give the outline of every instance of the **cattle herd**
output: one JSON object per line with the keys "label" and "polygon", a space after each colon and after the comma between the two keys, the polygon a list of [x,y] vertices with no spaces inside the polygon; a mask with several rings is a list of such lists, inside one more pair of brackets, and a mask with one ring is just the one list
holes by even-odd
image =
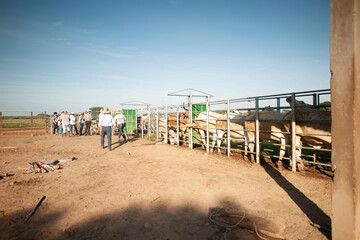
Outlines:
{"label": "cattle herd", "polygon": [[[242,113],[236,110],[229,111],[229,123],[227,113],[223,113],[216,111],[205,111],[197,113],[195,118],[190,122],[188,109],[184,107],[185,111],[181,113],[175,113],[159,115],[157,128],[157,122],[155,117],[150,118],[150,125],[148,116],[141,117],[141,126],[154,133],[158,132],[159,139],[170,144],[189,142],[189,133],[191,128],[200,134],[200,142],[205,149],[207,145],[207,131],[211,140],[211,144],[209,144],[210,151],[218,150],[219,152],[229,132],[231,140],[245,143],[243,152],[245,156],[249,156],[250,160],[254,162],[256,138],[256,118],[258,121],[259,141],[271,141],[280,147],[277,164],[278,168],[282,166],[282,161],[287,150],[289,156],[292,156],[291,145],[295,144],[295,157],[298,169],[303,170],[304,166],[301,156],[301,150],[304,143],[315,148],[319,148],[327,146],[331,146],[331,111],[320,110],[315,106],[306,104],[302,101],[295,101],[294,106],[295,114],[291,111],[282,113],[264,108],[258,111],[258,115],[255,111],[249,111],[246,113]],[[291,135],[293,125],[295,128],[295,137]],[[291,96],[285,99],[291,106]],[[295,117],[295,125],[291,123]]]}

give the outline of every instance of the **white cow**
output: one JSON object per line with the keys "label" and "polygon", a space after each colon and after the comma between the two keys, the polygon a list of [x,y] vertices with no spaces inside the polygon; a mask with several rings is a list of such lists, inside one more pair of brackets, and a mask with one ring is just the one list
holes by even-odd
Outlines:
{"label": "white cow", "polygon": [[[247,155],[248,144],[246,143],[248,142],[246,137],[245,136],[244,128],[245,120],[248,115],[244,115],[239,113],[230,112],[230,136],[231,138],[235,138],[237,140],[244,140],[245,142],[245,155]],[[220,153],[220,147],[224,137],[227,136],[227,119],[226,114],[221,116],[216,120],[217,142],[218,153],[219,151]]]}

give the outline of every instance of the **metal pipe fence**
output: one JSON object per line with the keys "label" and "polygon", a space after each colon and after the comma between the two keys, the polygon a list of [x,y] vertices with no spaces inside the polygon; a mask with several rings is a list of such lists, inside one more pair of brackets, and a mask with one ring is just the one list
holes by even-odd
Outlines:
{"label": "metal pipe fence", "polygon": [[50,116],[45,112],[41,112],[19,111],[0,111],[0,134],[16,134],[29,133],[46,134],[49,130],[51,126],[50,121]]}
{"label": "metal pipe fence", "polygon": [[[307,164],[310,160],[311,164],[331,167],[330,158],[331,160],[331,130],[329,126],[331,122],[331,114],[330,89],[276,94],[244,98],[231,99],[218,101],[210,101],[207,97],[205,102],[194,103],[189,98],[189,104],[183,105],[184,111],[180,110],[179,105],[155,107],[150,108],[157,121],[148,122],[149,126],[153,123],[157,140],[179,145],[187,144],[190,149],[201,145],[208,153],[216,149],[220,152],[225,150],[228,157],[233,152],[240,152],[250,156],[254,162],[260,163],[260,156],[289,161],[294,172],[302,157]],[[270,155],[264,148],[273,150]],[[309,131],[308,126],[314,130]],[[320,113],[321,117],[315,117]]]}

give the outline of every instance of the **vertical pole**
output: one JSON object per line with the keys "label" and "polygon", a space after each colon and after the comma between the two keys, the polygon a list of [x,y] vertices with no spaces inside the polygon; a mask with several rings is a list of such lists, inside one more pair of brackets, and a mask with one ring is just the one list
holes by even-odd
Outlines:
{"label": "vertical pole", "polygon": [[295,129],[296,125],[295,118],[295,110],[296,112],[295,105],[295,93],[292,93],[291,100],[292,117],[291,124],[291,138],[292,146],[291,144],[292,150],[292,171],[296,171],[296,160],[297,162],[296,155],[296,133]]}
{"label": "vertical pole", "polygon": [[45,133],[47,133],[47,119],[46,110],[45,112],[45,116],[44,114],[45,122]]}
{"label": "vertical pole", "polygon": [[280,105],[281,107],[280,103],[280,99],[278,96],[277,101],[277,112],[280,113],[281,112]]}
{"label": "vertical pole", "polygon": [[150,136],[151,130],[150,125],[151,127],[150,120],[151,122],[150,115],[150,109],[149,105],[147,105],[147,109],[148,123],[148,130],[147,135]]}
{"label": "vertical pole", "polygon": [[0,132],[1,134],[2,126],[2,112],[0,112]]}
{"label": "vertical pole", "polygon": [[165,142],[168,143],[168,108],[169,107],[165,106],[165,124],[166,128],[165,135]]}
{"label": "vertical pole", "polygon": [[52,123],[53,116],[54,115],[50,114],[49,123],[50,121],[50,131],[51,131],[50,133],[52,136],[53,132],[53,121]]}
{"label": "vertical pole", "polygon": [[317,96],[317,95],[315,92],[313,95],[313,106],[314,106],[318,105]]}
{"label": "vertical pole", "polygon": [[177,116],[177,143],[178,147],[180,144],[180,140],[179,137],[180,139],[179,132],[179,123],[180,125],[179,120],[179,107],[177,104],[176,108],[177,108],[176,112]]}
{"label": "vertical pole", "polygon": [[31,112],[31,129],[33,126],[33,112]]}
{"label": "vertical pole", "polygon": [[256,114],[255,127],[256,140],[255,138],[256,146],[256,163],[260,163],[260,147],[259,130],[259,100],[257,96],[255,99]]}
{"label": "vertical pole", "polygon": [[228,98],[227,103],[227,115],[226,113],[227,119],[227,155],[229,158],[231,149],[230,132],[230,101]]}
{"label": "vertical pole", "polygon": [[251,102],[252,101],[248,100],[248,107],[249,111],[248,109],[248,114],[250,114],[251,110],[250,111],[251,106]]}
{"label": "vertical pole", "polygon": [[[187,98],[189,99],[188,103],[189,101],[189,114],[190,124],[194,123],[193,122],[192,115],[193,115],[192,110],[192,99],[191,95]],[[192,140],[193,132],[193,128],[190,128],[189,137],[189,148],[192,149],[193,149],[193,138]]]}
{"label": "vertical pole", "polygon": [[206,96],[206,150],[208,154],[209,152],[209,96]]}
{"label": "vertical pole", "polygon": [[156,131],[157,143],[159,140],[159,109],[157,106],[156,111]]}
{"label": "vertical pole", "polygon": [[141,109],[141,135],[143,139],[144,137],[144,120],[143,109]]}
{"label": "vertical pole", "polygon": [[138,117],[137,119],[138,114],[136,113],[138,113],[137,108],[137,106],[135,106],[135,130],[136,128],[135,132],[137,137],[138,137]]}

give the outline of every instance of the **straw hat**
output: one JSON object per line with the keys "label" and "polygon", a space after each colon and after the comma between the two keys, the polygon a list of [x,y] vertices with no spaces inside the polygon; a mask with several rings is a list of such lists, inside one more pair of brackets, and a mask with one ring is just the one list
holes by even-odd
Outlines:
{"label": "straw hat", "polygon": [[104,109],[103,107],[102,113],[106,114],[111,113],[111,112],[106,106]]}
{"label": "straw hat", "polygon": [[71,115],[74,115],[76,113],[72,112],[71,111]]}
{"label": "straw hat", "polygon": [[116,109],[114,113],[117,114],[117,113],[121,113],[122,111],[118,109]]}
{"label": "straw hat", "polygon": [[64,111],[63,109],[62,114],[68,114],[68,113],[65,109]]}
{"label": "straw hat", "polygon": [[84,112],[79,113],[82,115],[84,115]]}

